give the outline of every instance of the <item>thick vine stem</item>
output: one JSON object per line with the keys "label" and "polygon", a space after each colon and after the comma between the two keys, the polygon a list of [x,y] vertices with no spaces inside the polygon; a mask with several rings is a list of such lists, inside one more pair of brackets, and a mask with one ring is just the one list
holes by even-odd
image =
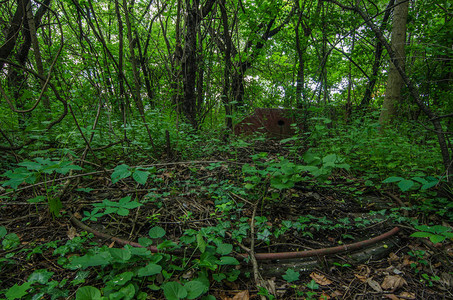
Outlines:
{"label": "thick vine stem", "polygon": [[[326,256],[345,252],[349,252],[361,249],[387,239],[400,231],[400,227],[395,227],[386,233],[385,233],[370,239],[361,241],[354,243],[334,247],[303,251],[293,252],[263,253],[254,253],[256,260],[274,260],[289,259],[313,257]],[[138,243],[111,236],[105,233],[95,230],[79,221],[72,213],[68,212],[70,220],[73,224],[81,229],[94,234],[96,236],[114,241],[122,245],[130,245],[134,247],[138,247],[143,248],[143,246]],[[236,258],[245,259],[249,257],[248,253],[236,254]],[[147,247],[150,251],[155,253],[160,252],[155,246]],[[182,251],[170,251],[170,253],[177,254]]]}

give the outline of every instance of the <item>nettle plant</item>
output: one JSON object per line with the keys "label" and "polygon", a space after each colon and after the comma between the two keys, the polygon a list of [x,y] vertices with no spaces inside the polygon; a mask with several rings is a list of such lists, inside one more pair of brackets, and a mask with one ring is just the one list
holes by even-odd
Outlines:
{"label": "nettle plant", "polygon": [[82,221],[88,220],[93,221],[97,221],[97,219],[102,217],[105,215],[109,215],[116,214],[120,216],[125,216],[129,215],[130,210],[138,207],[144,205],[133,200],[131,196],[127,196],[122,198],[117,202],[112,201],[105,199],[100,203],[96,203],[92,204],[95,208],[90,212],[84,210],[84,217]]}
{"label": "nettle plant", "polygon": [[311,152],[306,152],[303,157],[306,165],[299,165],[292,162],[285,158],[280,157],[275,159],[268,159],[268,153],[259,153],[252,156],[254,163],[244,165],[242,169],[246,183],[245,188],[249,189],[264,188],[265,190],[269,187],[279,190],[289,189],[294,187],[297,182],[310,179],[306,176],[302,175],[308,173],[321,182],[329,183],[328,176],[332,173],[334,169],[342,169],[349,170],[349,165],[343,162],[345,160],[334,154],[330,154],[323,157],[317,155]]}
{"label": "nettle plant", "polygon": [[389,177],[382,182],[385,183],[396,183],[398,187],[402,192],[406,192],[412,190],[416,190],[425,191],[437,185],[441,182],[441,179],[431,176],[415,176],[408,179],[401,177]]}
{"label": "nettle plant", "polygon": [[47,199],[50,213],[54,216],[59,216],[62,208],[61,200],[56,196],[58,188],[56,181],[58,174],[65,175],[72,170],[83,170],[80,166],[75,165],[70,161],[45,159],[40,157],[34,159],[34,161],[24,161],[18,164],[20,166],[1,175],[10,178],[2,183],[2,186],[9,187],[16,191],[21,184],[33,184],[41,180],[43,181],[46,193],[46,197],[35,197],[29,200],[29,202],[34,203]]}
{"label": "nettle plant", "polygon": [[142,184],[146,184],[149,175],[156,172],[156,168],[154,167],[149,168],[139,167],[141,166],[135,167],[131,167],[125,164],[121,164],[116,167],[111,175],[111,179],[113,184],[114,184],[121,180],[132,176],[132,177],[137,183]]}
{"label": "nettle plant", "polygon": [[[95,203],[91,205],[95,208],[90,212],[84,210],[84,217],[82,221],[88,220],[93,221],[97,221],[97,219],[106,215],[110,215],[115,214],[121,216],[127,216],[131,210],[143,205],[135,200],[134,201],[130,195],[122,198],[117,202],[105,199],[100,203]],[[111,175],[112,184],[114,184],[125,178],[132,177],[135,182],[144,185],[147,181],[150,174],[156,172],[156,168],[131,167],[125,164],[121,164],[116,167]]]}

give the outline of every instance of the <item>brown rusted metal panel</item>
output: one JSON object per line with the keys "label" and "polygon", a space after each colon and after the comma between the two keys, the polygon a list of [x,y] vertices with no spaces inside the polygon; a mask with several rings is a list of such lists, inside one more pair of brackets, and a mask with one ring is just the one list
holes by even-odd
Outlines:
{"label": "brown rusted metal panel", "polygon": [[257,108],[253,114],[245,118],[235,126],[234,131],[236,135],[245,134],[251,134],[257,132],[266,133],[268,137],[280,139],[294,135],[295,132],[291,125],[296,123],[296,120],[290,114],[295,112],[289,109],[267,108]]}

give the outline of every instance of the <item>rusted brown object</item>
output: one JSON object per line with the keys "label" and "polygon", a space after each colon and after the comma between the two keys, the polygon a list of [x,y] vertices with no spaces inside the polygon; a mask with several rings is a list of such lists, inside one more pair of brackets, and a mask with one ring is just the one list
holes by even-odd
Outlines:
{"label": "rusted brown object", "polygon": [[[367,240],[360,241],[355,243],[328,248],[317,249],[304,251],[271,253],[255,253],[255,258],[258,260],[266,260],[289,259],[324,256],[361,249],[382,241],[394,235],[400,231],[400,227],[394,227],[393,229],[385,233]],[[144,247],[138,243],[111,236],[105,233],[97,231],[78,220],[72,213],[68,212],[71,222],[78,227],[99,237],[115,241],[116,242],[121,245],[129,245],[141,248]],[[155,246],[150,246],[146,248],[154,253],[163,252]],[[244,253],[235,254],[237,259],[244,259],[248,257],[248,254]],[[182,249],[174,250],[169,252],[173,254],[182,254],[186,252]]]}
{"label": "rusted brown object", "polygon": [[[257,108],[253,114],[247,117],[235,126],[234,131],[236,135],[247,134],[252,134],[256,132],[265,133],[269,137],[279,139],[289,137],[295,134],[295,130],[290,125],[297,123],[295,119],[292,115],[294,111],[289,109],[269,108]],[[301,126],[298,127],[302,130]]]}

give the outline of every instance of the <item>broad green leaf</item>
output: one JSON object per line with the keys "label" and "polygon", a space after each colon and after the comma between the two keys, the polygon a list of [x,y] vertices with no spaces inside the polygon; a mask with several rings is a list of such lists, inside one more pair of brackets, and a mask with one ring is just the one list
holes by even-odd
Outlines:
{"label": "broad green leaf", "polygon": [[7,233],[7,231],[5,227],[4,226],[0,226],[0,239],[4,237]]}
{"label": "broad green leaf", "polygon": [[423,178],[419,177],[412,177],[411,179],[418,182],[423,185],[428,183],[428,181]]}
{"label": "broad green leaf", "polygon": [[295,271],[292,269],[288,269],[284,275],[282,275],[283,279],[290,283],[295,281],[299,280],[300,274],[300,273]]}
{"label": "broad green leaf", "polygon": [[135,170],[133,174],[132,175],[133,178],[137,183],[144,184],[147,182],[148,177],[150,173],[150,172],[147,171]]}
{"label": "broad green leaf", "polygon": [[381,182],[385,183],[389,183],[398,182],[405,179],[401,177],[390,177]]}
{"label": "broad green leaf", "polygon": [[52,198],[48,203],[50,213],[54,216],[58,217],[60,216],[60,212],[63,206],[61,200],[58,198]]}
{"label": "broad green leaf", "polygon": [[144,237],[139,237],[138,239],[138,243],[144,247],[147,247],[152,245],[152,240],[148,238]]}
{"label": "broad green leaf", "polygon": [[299,171],[304,172],[309,172],[311,173],[316,171],[320,169],[316,166],[309,165],[307,166],[299,166]]}
{"label": "broad green leaf", "polygon": [[206,251],[200,255],[200,266],[203,267],[210,268],[208,269],[213,270],[217,269],[218,261],[217,257],[215,257],[210,251]]}
{"label": "broad green leaf", "polygon": [[69,165],[56,169],[56,171],[57,173],[65,175],[66,174],[71,170],[83,170],[83,168],[77,165]]}
{"label": "broad green leaf", "polygon": [[426,232],[416,232],[412,234],[411,233],[410,237],[414,237],[423,238],[429,237],[433,234],[432,233]]}
{"label": "broad green leaf", "polygon": [[187,291],[187,299],[193,299],[197,298],[207,291],[209,289],[209,285],[208,287],[204,285],[201,281],[196,280],[192,280],[184,285],[184,286]]}
{"label": "broad green leaf", "polygon": [[398,183],[398,187],[399,187],[401,191],[405,192],[409,190],[414,184],[415,183],[411,180],[403,179]]}
{"label": "broad green leaf", "polygon": [[43,169],[45,167],[41,164],[36,162],[30,161],[25,161],[20,163],[17,165],[25,167],[29,170],[33,170],[38,171]]}
{"label": "broad green leaf", "polygon": [[422,225],[416,225],[414,226],[417,230],[429,232],[433,233],[432,227],[424,224],[420,224]]}
{"label": "broad green leaf", "polygon": [[227,276],[223,273],[218,273],[220,274],[212,274],[213,279],[218,282],[220,282],[225,279],[226,279]]}
{"label": "broad green leaf", "polygon": [[143,204],[136,201],[131,201],[129,202],[124,204],[122,207],[128,209],[134,209],[138,207],[143,205]]}
{"label": "broad green leaf", "polygon": [[159,226],[155,226],[149,230],[149,236],[154,239],[160,238],[164,236],[166,234],[165,230],[161,227]]}
{"label": "broad green leaf", "polygon": [[445,233],[451,231],[451,228],[445,226],[439,225],[435,225],[431,227],[432,231],[436,233]]}
{"label": "broad green leaf", "polygon": [[322,158],[322,160],[324,164],[329,163],[333,163],[334,165],[337,160],[338,159],[336,154],[330,154],[326,156]]}
{"label": "broad green leaf", "polygon": [[236,281],[239,276],[241,272],[241,271],[236,269],[232,269],[231,271],[227,273],[227,280],[231,282]]}
{"label": "broad green leaf", "polygon": [[129,271],[128,272],[124,272],[115,276],[115,277],[108,282],[111,284],[113,284],[117,286],[122,286],[129,282],[133,277],[134,275],[134,273]]}
{"label": "broad green leaf", "polygon": [[102,203],[105,206],[110,206],[117,207],[119,206],[118,202],[111,201],[107,199],[104,199]]}
{"label": "broad green leaf", "polygon": [[53,162],[53,161],[49,159],[45,159],[40,157],[36,157],[38,158],[35,158],[35,162],[36,160],[39,164],[44,165],[51,166],[56,164],[59,162]]}
{"label": "broad green leaf", "polygon": [[161,250],[169,248],[176,248],[178,246],[175,242],[168,240],[166,240],[164,241],[158,245],[157,244],[157,249]]}
{"label": "broad green leaf", "polygon": [[164,294],[167,300],[175,300],[182,299],[186,297],[187,297],[187,290],[180,284],[176,282],[167,282],[167,283],[163,285],[163,288]]}
{"label": "broad green leaf", "polygon": [[221,260],[217,263],[220,265],[239,265],[239,261],[235,258],[230,256],[223,256],[219,259]]}
{"label": "broad green leaf", "polygon": [[304,154],[303,158],[305,162],[309,165],[314,166],[319,165],[321,162],[322,161],[320,157],[316,155],[309,151],[308,151]]}
{"label": "broad green leaf", "polygon": [[115,183],[122,179],[129,177],[132,173],[129,169],[129,166],[124,164],[117,166],[114,170],[111,176],[112,183]]}
{"label": "broad green leaf", "polygon": [[2,241],[3,250],[10,250],[19,246],[20,242],[20,240],[17,234],[13,233],[9,233],[11,234],[7,234]]}
{"label": "broad green leaf", "polygon": [[86,271],[80,270],[80,272],[79,270],[74,278],[75,279],[71,281],[71,285],[74,286],[80,285],[86,281],[86,278],[88,278],[90,274],[90,271]]}
{"label": "broad green leaf", "polygon": [[101,299],[101,294],[100,290],[95,287],[91,286],[85,286],[79,288],[76,293],[76,300],[94,300]]}
{"label": "broad green leaf", "polygon": [[119,207],[123,207],[128,204],[131,200],[132,197],[130,195],[125,197],[124,197],[120,199],[116,205]]}
{"label": "broad green leaf", "polygon": [[342,163],[340,164],[336,164],[336,166],[334,167],[344,169],[349,171],[350,169],[350,165],[346,163]]}
{"label": "broad green leaf", "polygon": [[[134,299],[134,298],[136,291],[136,290],[133,284],[131,283],[128,284],[128,285],[121,288],[118,293],[122,293],[121,294],[119,299],[125,300],[129,300]],[[111,299],[110,296],[109,298]]]}
{"label": "broad green leaf", "polygon": [[80,268],[83,269],[94,266],[102,266],[110,264],[112,261],[112,257],[109,252],[103,252],[93,255],[85,255],[80,257],[78,256],[73,256],[70,258],[70,262],[68,265],[69,268],[74,269]]}
{"label": "broad green leaf", "polygon": [[147,265],[146,266],[139,269],[137,274],[139,277],[143,277],[150,276],[158,274],[162,271],[162,267],[161,266],[156,264],[151,263]]}
{"label": "broad green leaf", "polygon": [[216,252],[221,255],[226,255],[230,254],[233,248],[233,245],[229,244],[222,243],[217,247]]}
{"label": "broad green leaf", "polygon": [[200,250],[201,253],[204,253],[206,249],[207,244],[203,237],[203,235],[200,231],[197,235],[197,245]]}
{"label": "broad green leaf", "polygon": [[255,186],[255,184],[247,183],[247,185],[246,183],[244,187],[247,189],[253,189]]}
{"label": "broad green leaf", "polygon": [[38,283],[43,285],[47,283],[54,273],[54,272],[47,271],[46,269],[41,269],[34,271],[28,278],[28,282],[33,283]]}
{"label": "broad green leaf", "polygon": [[2,186],[9,186],[14,189],[17,189],[18,186],[24,182],[29,183],[31,184],[35,182],[37,178],[37,176],[36,172],[31,172],[24,168],[17,168],[13,171],[8,171],[1,175],[9,178],[9,180],[2,182]]}
{"label": "broad green leaf", "polygon": [[316,281],[312,279],[306,286],[310,289],[315,290],[319,289],[319,285],[315,282]]}
{"label": "broad green leaf", "polygon": [[27,202],[32,203],[39,203],[44,201],[45,199],[46,201],[46,197],[42,195],[39,195],[35,197],[30,199],[27,199]]}
{"label": "broad green leaf", "polygon": [[144,257],[149,261],[151,261],[155,263],[161,260],[162,258],[162,256],[158,254],[154,254],[154,256],[151,251],[145,248],[131,247],[128,249],[130,250],[132,255],[140,256]]}
{"label": "broad green leaf", "polygon": [[109,251],[113,259],[124,262],[124,261],[128,261],[131,257],[131,251],[127,248],[109,248]]}
{"label": "broad green leaf", "polygon": [[10,288],[8,290],[5,294],[6,298],[9,300],[20,299],[29,293],[26,291],[31,287],[31,283],[29,282],[25,282],[24,284],[20,285],[16,284]]}
{"label": "broad green leaf", "polygon": [[442,235],[432,234],[434,235],[429,236],[430,241],[434,244],[442,242],[446,239],[446,237]]}
{"label": "broad green leaf", "polygon": [[116,207],[107,207],[104,212],[104,215],[113,214],[111,213],[115,213],[120,209]]}
{"label": "broad green leaf", "polygon": [[129,215],[129,210],[125,208],[118,208],[116,212],[117,214],[121,216],[125,216]]}
{"label": "broad green leaf", "polygon": [[431,188],[437,185],[438,183],[438,181],[433,181],[429,182],[425,184],[422,185],[421,190],[426,190]]}
{"label": "broad green leaf", "polygon": [[280,190],[287,189],[294,187],[295,183],[295,181],[290,181],[282,180],[282,178],[274,178],[276,177],[272,178],[270,182],[272,187]]}

